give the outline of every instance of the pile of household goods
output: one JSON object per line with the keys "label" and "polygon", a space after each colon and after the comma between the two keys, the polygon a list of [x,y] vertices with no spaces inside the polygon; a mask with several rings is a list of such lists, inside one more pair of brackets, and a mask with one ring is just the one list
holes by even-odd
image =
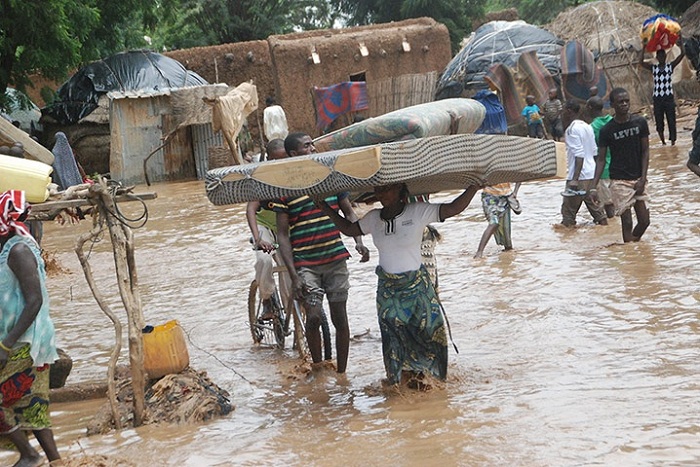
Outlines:
{"label": "pile of household goods", "polygon": [[648,52],[655,52],[659,50],[665,50],[669,49],[675,45],[680,35],[681,27],[679,23],[673,18],[664,14],[657,14],[645,20],[642,26],[640,34],[644,48]]}
{"label": "pile of household goods", "polygon": [[[235,408],[231,403],[229,393],[212,382],[205,372],[199,372],[189,367],[178,373],[169,374],[159,379],[149,381],[146,390],[144,424],[156,424],[163,423],[176,424],[195,423],[209,420],[229,413]],[[118,409],[123,426],[128,426],[134,421],[131,415],[133,394],[129,371],[126,367],[117,367],[117,393]],[[114,430],[114,421],[109,403],[105,403],[88,425],[87,435],[104,434]]]}

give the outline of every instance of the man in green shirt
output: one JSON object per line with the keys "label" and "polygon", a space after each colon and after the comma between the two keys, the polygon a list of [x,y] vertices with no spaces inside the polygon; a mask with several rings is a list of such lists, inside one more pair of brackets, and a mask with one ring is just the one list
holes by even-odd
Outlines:
{"label": "man in green shirt", "polygon": [[[613,118],[613,116],[603,114],[604,103],[601,97],[596,96],[589,98],[586,104],[586,111],[596,139],[596,145],[599,141],[599,136],[601,128]],[[610,190],[610,174],[609,176],[610,153],[609,148],[606,153],[606,164],[597,187],[599,201],[603,204],[607,217],[611,219],[614,215],[614,207]]]}
{"label": "man in green shirt", "polygon": [[[256,256],[255,269],[255,275],[263,306],[263,312],[260,319],[272,319],[271,298],[276,287],[273,273],[276,237],[276,213],[262,206],[260,201],[252,201],[247,204],[246,217],[251,233]],[[274,139],[265,146],[269,161],[288,157],[284,147],[284,139]]]}

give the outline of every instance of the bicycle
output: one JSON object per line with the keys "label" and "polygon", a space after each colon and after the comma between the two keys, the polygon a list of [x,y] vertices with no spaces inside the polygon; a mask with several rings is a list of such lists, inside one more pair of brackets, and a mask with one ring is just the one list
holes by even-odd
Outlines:
{"label": "bicycle", "polygon": [[[286,266],[274,266],[273,273],[276,277],[276,283],[274,291],[271,297],[271,305],[272,319],[262,319],[263,309],[262,299],[259,295],[258,282],[254,280],[250,283],[248,300],[249,322],[252,339],[255,344],[264,344],[284,349],[286,337],[293,333],[294,337],[292,348],[296,349],[303,360],[309,360],[310,354],[305,333],[305,309],[292,296],[286,297],[287,293],[280,294],[280,290],[286,290],[283,286],[283,279],[287,271]],[[322,314],[322,322],[321,327],[324,352],[324,358],[329,361],[332,357],[332,347],[330,331],[327,315],[324,310]],[[295,322],[290,330],[292,320]]]}

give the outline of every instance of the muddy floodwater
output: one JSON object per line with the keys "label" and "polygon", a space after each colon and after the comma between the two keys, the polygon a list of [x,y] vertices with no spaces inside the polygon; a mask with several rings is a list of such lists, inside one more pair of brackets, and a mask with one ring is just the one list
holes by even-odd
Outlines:
{"label": "muddy floodwater", "polygon": [[[380,390],[384,374],[374,300],[376,255],[368,264],[360,264],[356,255],[349,262],[352,287],[348,305],[352,339],[347,375],[339,376],[329,369],[307,377],[294,352],[253,345],[248,327],[247,298],[255,258],[250,246],[243,205],[216,207],[207,202],[202,181],[139,186],[137,192],[157,191],[158,198],[147,202],[148,222],[135,232],[138,275],[145,318],[150,325],[177,318],[186,332],[192,368],[206,371],[213,381],[230,392],[235,411],[222,418],[195,426],[148,426],[87,438],[84,429],[102,401],[52,404],[53,421],[60,451],[65,455],[98,454],[127,460],[138,466],[318,465],[607,466],[700,466],[700,346],[698,274],[700,179],[685,168],[694,117],[680,120],[678,145],[661,147],[653,136],[648,190],[651,197],[651,226],[641,242],[622,245],[619,218],[607,226],[595,226],[583,206],[576,229],[559,229],[562,180],[525,183],[519,194],[524,213],[513,217],[514,252],[503,252],[491,241],[482,260],[472,258],[486,224],[478,198],[461,215],[437,226],[444,237],[437,247],[441,292],[459,354],[450,349],[449,375],[445,389],[389,395]],[[74,240],[91,226],[84,221],[77,225],[46,224],[43,245],[66,271],[50,276],[49,286],[59,345],[75,359],[69,383],[104,380],[114,334],[110,323],[95,303],[73,250]],[[98,283],[125,322],[119,303],[111,251],[107,237],[90,248],[90,258]],[[126,214],[137,216],[139,205],[121,205]],[[434,201],[452,200],[456,193],[435,195]],[[15,457],[5,452],[0,463],[9,465]]]}

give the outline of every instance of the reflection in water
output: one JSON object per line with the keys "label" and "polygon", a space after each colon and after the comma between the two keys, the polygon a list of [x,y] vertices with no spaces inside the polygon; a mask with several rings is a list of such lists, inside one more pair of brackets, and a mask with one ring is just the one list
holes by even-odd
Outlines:
{"label": "reflection in water", "polygon": [[[254,275],[243,206],[214,207],[204,197],[202,181],[140,187],[142,191],[156,190],[159,198],[148,203],[150,218],[145,228],[136,231],[138,273],[145,316],[150,325],[177,318],[188,334],[191,364],[230,392],[237,409],[228,417],[199,426],[142,428],[84,439],[83,428],[98,406],[95,402],[53,405],[58,444],[66,454],[84,451],[129,459],[139,465],[325,465],[408,464],[560,466],[565,465],[695,465],[700,457],[698,388],[698,300],[694,270],[700,181],[684,168],[690,134],[682,134],[677,147],[653,148],[650,174],[651,224],[643,242],[623,246],[617,218],[608,226],[595,226],[583,209],[576,229],[558,229],[562,181],[527,183],[521,188],[522,215],[513,217],[514,252],[503,253],[491,242],[481,260],[471,259],[486,224],[477,201],[460,216],[439,226],[444,239],[437,247],[441,292],[460,354],[451,351],[447,388],[426,393],[409,392],[388,397],[379,388],[383,374],[380,337],[375,315],[375,261],[361,265],[355,257],[350,262],[352,290],[348,305],[352,334],[370,333],[353,339],[347,376],[325,371],[306,377],[292,351],[253,347],[246,322],[247,288]],[[85,223],[74,227],[45,226],[44,244],[71,273],[50,277],[51,297],[60,345],[76,360],[70,382],[104,379],[113,332],[88,290],[72,248],[76,236],[90,227]],[[91,248],[92,269],[121,316],[110,249],[104,241]],[[452,194],[436,196],[435,200],[451,199]]]}

